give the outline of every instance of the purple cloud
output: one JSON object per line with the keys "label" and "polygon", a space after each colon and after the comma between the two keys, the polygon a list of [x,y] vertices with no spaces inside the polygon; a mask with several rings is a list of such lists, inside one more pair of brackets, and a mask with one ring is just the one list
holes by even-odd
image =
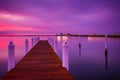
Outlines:
{"label": "purple cloud", "polygon": [[21,26],[21,27],[24,26],[37,29],[45,29],[45,32],[43,33],[58,33],[56,32],[71,33],[110,33],[119,32],[120,26],[120,22],[119,24],[120,18],[120,4],[119,6],[120,1],[118,0],[28,0],[0,0],[0,10],[1,14],[3,11],[10,13],[14,13],[27,16],[26,21],[17,22],[15,21],[6,21],[2,19],[0,19],[0,20],[5,22],[8,23]]}

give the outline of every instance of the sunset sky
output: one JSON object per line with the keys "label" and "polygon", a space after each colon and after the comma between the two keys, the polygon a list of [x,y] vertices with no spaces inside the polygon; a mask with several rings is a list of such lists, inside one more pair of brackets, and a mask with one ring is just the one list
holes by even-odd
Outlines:
{"label": "sunset sky", "polygon": [[57,33],[70,33],[81,34],[96,33],[113,33],[120,32],[120,0],[0,0],[0,34],[47,34],[52,33],[50,34]]}

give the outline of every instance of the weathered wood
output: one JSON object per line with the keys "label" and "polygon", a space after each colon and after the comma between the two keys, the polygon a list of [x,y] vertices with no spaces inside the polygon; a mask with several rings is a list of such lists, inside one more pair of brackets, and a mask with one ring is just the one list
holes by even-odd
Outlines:
{"label": "weathered wood", "polygon": [[15,69],[13,69],[0,79],[3,80],[73,80],[72,76],[71,75],[66,69],[62,67],[62,64],[60,60],[56,54],[54,52],[52,48],[48,42],[49,41],[40,41],[36,44],[37,45],[30,50],[32,51],[29,51],[27,55],[16,65]]}

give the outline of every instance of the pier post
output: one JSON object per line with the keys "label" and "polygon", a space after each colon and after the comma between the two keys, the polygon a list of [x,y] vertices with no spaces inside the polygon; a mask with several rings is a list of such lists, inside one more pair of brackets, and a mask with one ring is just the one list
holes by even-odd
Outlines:
{"label": "pier post", "polygon": [[35,37],[35,44],[37,44],[37,37]]}
{"label": "pier post", "polygon": [[32,37],[31,41],[32,43],[31,44],[33,48],[34,45],[34,39]]}
{"label": "pier post", "polygon": [[36,45],[36,37],[34,37],[34,41]]}
{"label": "pier post", "polygon": [[107,44],[107,35],[105,35],[105,53],[108,53]]}
{"label": "pier post", "polygon": [[37,42],[39,42],[40,38],[41,37],[37,37]]}
{"label": "pier post", "polygon": [[54,48],[54,40],[55,39],[51,38],[52,47]]}
{"label": "pier post", "polygon": [[36,37],[36,45],[38,41],[38,37]]}
{"label": "pier post", "polygon": [[51,38],[49,36],[48,39],[47,39],[51,46]]}
{"label": "pier post", "polygon": [[49,38],[49,42],[52,48],[54,48],[54,39],[53,38]]}
{"label": "pier post", "polygon": [[106,34],[105,37],[105,68],[107,72],[108,66],[108,50],[107,45],[108,39]]}
{"label": "pier post", "polygon": [[68,71],[69,69],[69,54],[68,50],[69,46],[67,42],[64,42],[62,48],[62,66],[66,68]]}
{"label": "pier post", "polygon": [[81,37],[79,35],[79,40],[80,38],[79,43],[79,54],[81,57]]}
{"label": "pier post", "polygon": [[36,43],[36,38],[34,36],[34,46]]}
{"label": "pier post", "polygon": [[54,50],[57,54],[57,39],[55,37],[54,42]]}
{"label": "pier post", "polygon": [[15,46],[12,41],[11,41],[8,46],[8,71],[9,71],[15,67]]}
{"label": "pier post", "polygon": [[38,41],[38,37],[36,37],[36,43],[38,43],[39,39]]}
{"label": "pier post", "polygon": [[25,53],[27,53],[29,49],[29,42],[27,38],[25,41]]}
{"label": "pier post", "polygon": [[81,56],[81,43],[79,43],[79,56]]}

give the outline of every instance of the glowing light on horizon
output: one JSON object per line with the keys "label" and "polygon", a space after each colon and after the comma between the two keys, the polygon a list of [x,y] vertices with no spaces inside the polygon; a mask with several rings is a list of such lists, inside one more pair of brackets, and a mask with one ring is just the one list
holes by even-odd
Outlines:
{"label": "glowing light on horizon", "polygon": [[57,41],[60,42],[61,40],[61,36],[57,36]]}
{"label": "glowing light on horizon", "polygon": [[93,38],[95,37],[88,37],[88,41],[99,41],[103,40],[103,38],[97,37]]}
{"label": "glowing light on horizon", "polygon": [[67,41],[68,40],[68,36],[63,36],[62,39],[63,41]]}

